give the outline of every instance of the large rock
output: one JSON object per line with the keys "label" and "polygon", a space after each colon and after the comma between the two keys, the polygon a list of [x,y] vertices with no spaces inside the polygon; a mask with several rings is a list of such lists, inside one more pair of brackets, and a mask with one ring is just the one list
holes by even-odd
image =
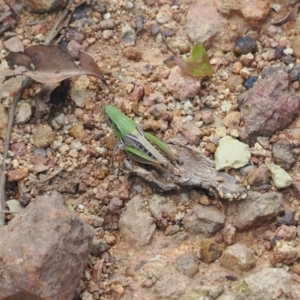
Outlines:
{"label": "large rock", "polygon": [[264,268],[264,269],[256,273],[245,278],[241,285],[239,289],[239,294],[242,299],[291,299],[290,296],[292,280],[292,276],[285,270],[281,268]]}
{"label": "large rock", "polygon": [[130,200],[127,206],[127,210],[123,212],[119,221],[119,225],[121,236],[129,243],[137,248],[149,244],[154,234],[156,229],[155,220],[150,213],[145,211],[145,204],[141,196],[137,195]]}
{"label": "large rock", "polygon": [[[224,34],[225,23],[225,19],[219,15],[213,1],[207,0],[198,0],[194,4],[190,6],[187,15],[186,31],[188,36],[195,44],[198,43],[205,44],[209,43],[218,36],[222,33]],[[226,36],[226,30],[225,33]]]}
{"label": "large rock", "polygon": [[0,290],[0,299],[30,299],[34,300],[41,299],[73,299],[77,287],[86,265],[90,249],[92,237],[94,233],[91,227],[83,223],[74,212],[70,211],[64,203],[62,196],[58,192],[53,192],[52,194],[40,197],[33,203],[28,206],[25,211],[16,217],[6,226],[1,231],[0,254],[0,267],[1,271]]}
{"label": "large rock", "polygon": [[290,90],[290,84],[289,75],[283,71],[279,71],[257,82],[252,88],[242,95],[240,100],[241,120],[245,125],[240,130],[240,137],[242,141],[249,143],[253,146],[258,136],[265,136],[269,137],[279,130],[283,130],[290,125],[298,114],[300,106],[300,97]]}
{"label": "large rock", "polygon": [[247,199],[239,203],[237,207],[237,213],[229,218],[232,225],[239,230],[245,230],[254,227],[261,226],[266,224],[275,218],[278,214],[283,200],[282,193],[270,192],[263,194],[258,193],[260,192],[249,192]]}
{"label": "large rock", "polygon": [[288,170],[293,166],[296,161],[295,157],[292,153],[292,146],[290,142],[286,140],[280,140],[273,144],[272,153],[273,151],[273,161],[277,164],[279,164],[283,169]]}

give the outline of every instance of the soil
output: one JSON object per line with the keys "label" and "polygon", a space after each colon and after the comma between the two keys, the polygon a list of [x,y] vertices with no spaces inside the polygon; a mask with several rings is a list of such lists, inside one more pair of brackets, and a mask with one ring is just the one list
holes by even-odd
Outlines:
{"label": "soil", "polygon": [[[186,232],[174,215],[164,217],[168,225],[180,225],[179,234],[166,236],[166,226],[159,226],[157,219],[155,233],[146,246],[133,245],[120,233],[119,220],[133,196],[139,196],[144,205],[144,210],[149,214],[149,201],[157,194],[176,203],[177,209],[187,214],[198,201],[191,200],[191,193],[197,192],[207,197],[210,205],[229,215],[231,209],[228,201],[199,188],[184,187],[166,192],[137,176],[131,176],[123,160],[127,158],[123,151],[114,152],[116,138],[107,124],[103,109],[106,104],[116,105],[127,115],[165,141],[179,136],[172,121],[162,122],[151,113],[152,106],[158,102],[153,95],[159,94],[173,116],[185,118],[188,114],[184,110],[184,101],[176,100],[166,87],[165,82],[170,72],[164,61],[172,56],[158,34],[151,34],[156,16],[164,4],[173,12],[173,20],[160,28],[169,32],[168,44],[187,56],[193,44],[187,36],[185,25],[187,12],[194,1],[137,1],[92,1],[82,13],[87,13],[88,17],[80,19],[71,26],[62,30],[62,36],[67,37],[72,28],[85,36],[79,43],[97,62],[105,76],[107,87],[97,78],[88,76],[86,85],[80,99],[83,103],[80,108],[69,96],[63,107],[32,122],[14,125],[11,143],[25,143],[27,153],[20,157],[8,157],[8,172],[17,166],[28,166],[29,170],[26,179],[7,184],[8,199],[23,199],[24,193],[32,199],[49,191],[56,190],[62,194],[66,202],[74,208],[82,219],[95,228],[97,238],[109,247],[97,256],[90,256],[87,268],[83,275],[76,299],[218,299],[222,295],[230,295],[232,299],[238,299],[238,289],[244,278],[269,267],[274,253],[267,247],[271,242],[264,238],[266,232],[276,232],[275,221],[234,235],[234,243],[244,244],[255,253],[256,266],[246,271],[235,271],[221,266],[218,261],[207,263],[200,260],[201,242],[208,234]],[[238,60],[231,52],[235,40],[227,41],[231,47],[227,53],[231,53],[227,58],[224,51],[221,59],[218,55],[227,45],[221,45],[215,40],[208,48],[210,59],[223,61],[215,66],[215,75],[201,79],[201,92],[190,100],[194,115],[208,109],[214,113],[214,123],[201,125],[207,141],[215,128],[222,126],[223,114],[219,107],[208,107],[202,99],[225,88],[225,82],[221,78],[223,73],[232,74],[233,57]],[[11,36],[18,36],[25,47],[43,42],[53,26],[58,15],[57,11],[44,14],[31,13],[22,8],[21,16],[12,32],[7,32],[1,36],[1,59],[7,54],[2,43]],[[280,38],[284,37],[287,46],[296,33],[294,21],[282,26],[282,33],[274,37],[267,34],[271,18],[267,18],[262,28],[253,27],[250,34],[257,35],[262,53],[277,46]],[[35,148],[32,141],[33,129],[39,124],[50,124],[55,134],[55,141],[60,141],[57,147],[53,141],[46,149]],[[199,273],[193,278],[180,274],[173,264],[183,253],[193,253],[199,260]],[[284,199],[280,215],[289,210],[298,215],[299,198],[295,187],[289,187],[280,191]],[[124,24],[129,24],[137,33],[136,40],[131,44],[134,59],[130,59],[128,54],[124,55],[125,46],[121,31]],[[74,124],[83,124],[88,138],[80,140],[79,146],[73,142],[77,139],[69,133]],[[34,109],[33,95],[41,89],[41,84],[34,82],[25,92],[22,100],[28,101]],[[51,167],[45,171],[37,173],[33,161],[41,153],[46,159],[44,164]],[[247,89],[242,87],[228,94],[228,101],[237,107],[236,98]],[[202,298],[192,298],[199,285],[207,286],[212,285],[214,292],[200,293]],[[227,246],[220,231],[209,236],[224,250]],[[64,124],[58,129],[53,128],[52,119],[62,113],[65,117]],[[138,30],[134,16],[141,11],[145,18],[143,29]],[[251,189],[237,169],[228,173],[232,176],[239,179],[244,188]],[[101,20],[115,19],[115,26],[103,30],[99,26]],[[137,85],[143,87],[145,95],[143,99],[136,99],[132,92]],[[288,173],[296,180],[299,176],[299,159]],[[287,129],[275,135],[287,140],[291,139]],[[283,0],[281,16],[291,7]],[[299,95],[299,81],[293,84],[294,91]],[[213,152],[204,150],[205,155],[214,160]],[[101,226],[93,221],[98,217],[103,219]],[[77,81],[76,76],[72,81],[71,94]],[[122,207],[112,207],[117,198]],[[286,270],[291,271],[291,265],[285,265]],[[203,150],[205,144],[195,145]],[[6,214],[7,222],[13,215]],[[276,64],[275,58],[267,63]],[[263,162],[265,158],[259,158],[255,161]],[[76,148],[76,155],[69,151]],[[151,166],[142,167],[151,171]],[[233,281],[225,278],[232,275]],[[273,184],[270,190],[277,190]],[[222,292],[216,292],[221,285]],[[252,27],[248,24],[245,31]],[[5,7],[1,0],[1,7]]]}

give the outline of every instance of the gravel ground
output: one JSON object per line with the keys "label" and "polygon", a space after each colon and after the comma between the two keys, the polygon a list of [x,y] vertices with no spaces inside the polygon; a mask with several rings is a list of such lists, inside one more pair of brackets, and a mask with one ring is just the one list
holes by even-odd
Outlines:
{"label": "gravel ground", "polygon": [[[90,2],[78,9],[78,17],[62,33],[72,57],[76,58],[79,50],[84,50],[92,56],[105,75],[107,86],[94,76],[73,77],[67,102],[62,107],[33,120],[35,108],[34,95],[41,90],[41,85],[35,82],[27,89],[18,105],[7,164],[8,178],[7,191],[9,200],[15,199],[24,206],[32,199],[51,190],[59,191],[80,217],[96,230],[88,266],[82,277],[76,299],[220,299],[300,299],[299,283],[300,279],[299,208],[300,177],[299,166],[299,111],[300,41],[297,21],[292,20],[280,27],[271,24],[272,20],[280,20],[292,8],[290,1],[278,1],[277,7],[272,1],[195,1],[176,1],[158,0]],[[115,105],[146,129],[175,147],[190,146],[215,163],[218,171],[227,172],[248,195],[246,199],[239,199],[235,194],[225,195],[221,190],[203,189],[195,185],[181,186],[166,193],[141,173],[129,171],[124,163],[126,156],[121,150],[111,160],[116,140],[106,121],[102,108],[107,104]],[[25,47],[45,41],[56,20],[57,12],[42,14],[31,13],[24,9],[20,12],[22,16],[13,31],[5,33],[0,39],[1,59],[9,52],[8,39],[17,36]],[[188,56],[192,45],[201,42],[206,48],[215,73],[211,76],[197,80],[183,74],[171,59],[171,55],[162,39],[162,34],[166,35],[169,46],[184,57]],[[20,83],[17,79],[10,79],[9,84],[3,84],[0,94],[0,138],[4,138],[8,115],[7,110]],[[151,167],[143,167],[149,173],[156,175]],[[1,139],[0,146],[2,152],[5,143]],[[6,70],[2,62],[0,70]],[[7,214],[8,221],[14,216]]]}

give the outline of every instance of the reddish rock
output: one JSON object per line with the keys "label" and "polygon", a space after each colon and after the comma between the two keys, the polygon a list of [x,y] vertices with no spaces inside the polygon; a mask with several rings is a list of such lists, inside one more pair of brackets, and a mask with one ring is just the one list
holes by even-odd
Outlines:
{"label": "reddish rock", "polygon": [[292,145],[289,141],[285,140],[280,140],[273,144],[272,153],[273,151],[273,162],[279,165],[284,169],[289,171],[296,161],[296,159],[292,153]]}
{"label": "reddish rock", "polygon": [[133,60],[139,61],[142,57],[142,56],[141,52],[134,47],[127,47],[122,50],[122,55],[128,59]]}
{"label": "reddish rock", "polygon": [[131,100],[135,103],[137,103],[143,99],[144,95],[144,89],[143,87],[139,85],[135,85],[134,89],[131,94],[130,96]]}
{"label": "reddish rock", "polygon": [[55,137],[55,133],[49,125],[45,124],[41,124],[39,125],[38,125],[32,129],[33,135],[33,144],[38,148],[45,148],[49,146],[53,143]]}
{"label": "reddish rock", "polygon": [[248,91],[242,95],[241,102],[241,120],[244,124],[239,133],[240,133],[241,140],[252,145],[254,144],[257,136],[264,136],[271,137],[276,131],[283,130],[290,125],[298,114],[299,108],[299,101],[300,99],[290,88],[289,74],[280,71],[272,75],[259,81]]}
{"label": "reddish rock", "polygon": [[54,191],[52,194],[40,197],[33,203],[29,204],[25,211],[13,219],[8,225],[1,229],[0,256],[0,267],[1,271],[0,290],[0,299],[61,299],[70,300],[74,298],[75,291],[78,285],[86,264],[90,249],[93,232],[92,228],[81,221],[76,214],[67,208],[61,195]]}
{"label": "reddish rock", "polygon": [[269,170],[266,166],[267,165],[260,165],[259,168],[253,168],[249,173],[247,179],[249,185],[254,186],[260,186],[266,184],[270,184],[271,174]]}
{"label": "reddish rock", "polygon": [[11,150],[15,155],[17,157],[24,156],[26,153],[26,146],[24,142],[18,142],[11,145]]}
{"label": "reddish rock", "polygon": [[55,9],[60,9],[64,8],[67,3],[67,0],[62,0],[64,1],[58,0],[38,0],[40,1],[34,0],[25,0],[24,3],[27,10],[31,12],[44,13],[51,11]]}
{"label": "reddish rock", "polygon": [[169,90],[173,95],[176,98],[180,100],[186,100],[195,96],[199,93],[201,87],[200,80],[187,75],[183,74],[177,65],[176,67],[172,68],[169,76],[166,82],[166,85]]}
{"label": "reddish rock", "polygon": [[24,167],[16,170],[12,170],[7,173],[9,183],[10,182],[19,181],[27,177],[29,171],[27,167]]}

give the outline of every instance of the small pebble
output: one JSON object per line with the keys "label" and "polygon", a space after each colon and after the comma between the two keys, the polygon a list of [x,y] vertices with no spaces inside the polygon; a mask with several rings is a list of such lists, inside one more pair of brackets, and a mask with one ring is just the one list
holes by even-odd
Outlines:
{"label": "small pebble", "polygon": [[250,52],[253,53],[257,52],[257,45],[256,41],[252,38],[248,36],[242,36],[236,41],[234,46],[233,49],[233,53],[239,56],[239,55],[246,54]]}
{"label": "small pebble", "polygon": [[253,87],[254,83],[257,81],[258,77],[259,76],[253,76],[249,77],[244,83],[244,86],[247,90]]}

